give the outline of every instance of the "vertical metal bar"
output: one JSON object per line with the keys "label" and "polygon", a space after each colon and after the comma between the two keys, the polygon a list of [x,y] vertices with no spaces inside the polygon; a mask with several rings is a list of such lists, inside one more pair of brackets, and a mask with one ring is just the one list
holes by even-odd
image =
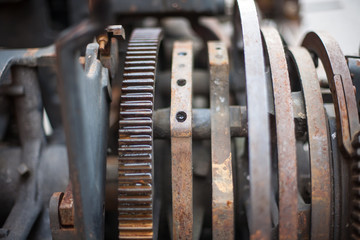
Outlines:
{"label": "vertical metal bar", "polygon": [[231,146],[230,123],[229,98],[229,64],[227,50],[225,44],[221,42],[210,41],[208,44],[210,71],[210,94],[211,116],[211,145],[212,167],[212,223],[213,239],[234,239],[234,203],[232,165]]}
{"label": "vertical metal bar", "polygon": [[311,239],[330,239],[331,209],[331,186],[330,157],[326,119],[326,117],[318,78],[315,67],[309,52],[302,48],[291,48],[291,52],[293,57],[296,62],[303,90],[306,110],[308,130],[311,172]]}
{"label": "vertical metal bar", "polygon": [[270,148],[270,133],[268,113],[269,111],[268,102],[267,85],[264,62],[263,49],[258,20],[255,4],[253,0],[238,0],[242,32],[244,51],[244,57],[246,84],[247,102],[248,117],[249,159],[250,187],[250,200],[251,204],[248,216],[249,227],[252,240],[259,239],[271,239],[271,205],[270,200],[271,192],[271,171]]}
{"label": "vertical metal bar", "polygon": [[290,81],[285,54],[281,38],[277,30],[271,27],[264,27],[262,30],[264,40],[267,50],[271,72],[274,98],[276,125],[278,167],[279,189],[279,240],[292,239],[297,239],[298,219],[297,213],[298,211],[298,193],[297,170],[296,145],[293,104],[291,94]]}
{"label": "vertical metal bar", "polygon": [[170,117],[172,172],[172,203],[173,225],[173,239],[192,239],[193,231],[193,184],[192,161],[192,64],[192,42],[175,42],[173,52],[172,72],[171,83],[171,102]]}

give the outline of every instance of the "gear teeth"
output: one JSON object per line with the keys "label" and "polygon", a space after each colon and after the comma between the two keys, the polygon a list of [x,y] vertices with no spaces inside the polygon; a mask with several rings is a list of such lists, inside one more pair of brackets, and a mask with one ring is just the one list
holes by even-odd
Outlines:
{"label": "gear teeth", "polygon": [[152,119],[154,96],[154,87],[156,72],[156,61],[161,35],[161,29],[136,29],[132,34],[128,46],[123,76],[122,95],[120,101],[119,142],[119,146],[118,151],[119,155],[118,200],[119,239],[153,239],[153,177],[152,173],[153,155],[153,124]]}
{"label": "gear teeth", "polygon": [[352,210],[351,214],[352,220],[352,233],[351,238],[355,240],[360,240],[360,162],[359,160],[355,160],[352,165],[352,171],[351,182],[352,190],[351,188],[352,200]]}

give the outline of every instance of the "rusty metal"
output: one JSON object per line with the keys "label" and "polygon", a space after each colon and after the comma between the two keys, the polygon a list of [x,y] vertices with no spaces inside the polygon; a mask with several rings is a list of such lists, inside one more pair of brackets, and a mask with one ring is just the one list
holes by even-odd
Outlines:
{"label": "rusty metal", "polygon": [[250,197],[249,202],[251,202],[250,211],[248,214],[249,227],[252,240],[259,239],[270,239],[271,235],[271,206],[270,202],[271,192],[271,175],[270,142],[270,131],[268,115],[269,110],[268,107],[267,84],[264,63],[263,49],[256,9],[253,0],[237,0],[238,4],[242,29],[242,38],[243,42],[246,85],[247,106],[248,120],[248,130],[250,187]]}
{"label": "rusty metal", "polygon": [[193,63],[192,42],[174,42],[172,62],[171,89],[170,127],[171,137],[172,188],[172,214],[173,218],[172,239],[193,239],[193,187],[192,158],[192,71]]}
{"label": "rusty metal", "polygon": [[122,85],[122,94],[120,103],[119,140],[119,186],[118,190],[119,234],[119,239],[153,239],[153,131],[152,114],[153,110],[154,92],[154,87],[156,72],[156,63],[158,50],[162,34],[161,29],[157,28],[152,29],[137,29],[133,31],[128,46],[125,62],[124,77]]}
{"label": "rusty metal", "polygon": [[331,229],[331,200],[332,194],[330,170],[330,149],[328,141],[328,136],[327,123],[319,82],[314,64],[308,51],[303,48],[291,48],[292,55],[297,64],[297,70],[300,77],[304,96],[307,119],[309,148],[310,154],[311,182],[311,239],[330,239]]}
{"label": "rusty metal", "polygon": [[49,209],[50,221],[50,226],[52,234],[52,239],[57,240],[76,239],[76,231],[74,227],[65,228],[60,224],[59,211],[59,206],[63,198],[64,194],[63,192],[54,192],[50,199]]}
{"label": "rusty metal", "polygon": [[287,64],[284,49],[281,38],[277,30],[271,27],[263,27],[262,32],[268,55],[271,73],[274,98],[276,125],[277,148],[279,183],[279,239],[297,239],[298,219],[298,192],[297,169],[296,146],[293,104],[290,86],[290,82]]}
{"label": "rusty metal", "polygon": [[[211,116],[210,109],[200,108],[192,108],[192,139],[211,139]],[[246,106],[230,106],[230,131],[232,137],[247,137],[247,125]],[[165,108],[154,111],[153,115],[154,129],[154,137],[158,139],[170,139],[170,108]]]}
{"label": "rusty metal", "polygon": [[354,155],[355,153],[352,142],[360,130],[359,119],[355,95],[350,73],[344,56],[337,42],[326,33],[318,33],[310,32],[305,37],[302,43],[302,45],[310,51],[315,53],[321,60],[327,75],[327,77],[332,95],[337,118],[338,130],[337,132],[339,144],[349,155]]}
{"label": "rusty metal", "polygon": [[73,197],[71,183],[70,183],[67,188],[63,196],[59,205],[59,214],[60,224],[63,226],[74,226],[74,210]]}
{"label": "rusty metal", "polygon": [[234,239],[234,193],[232,167],[231,145],[230,124],[229,95],[229,61],[226,46],[223,42],[211,41],[208,44],[210,72],[210,99],[211,121],[211,148],[212,170],[212,225],[213,239]]}

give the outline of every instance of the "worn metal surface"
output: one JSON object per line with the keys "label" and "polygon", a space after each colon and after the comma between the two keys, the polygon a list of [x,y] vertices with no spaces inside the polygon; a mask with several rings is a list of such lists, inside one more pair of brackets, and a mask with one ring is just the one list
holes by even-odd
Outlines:
{"label": "worn metal surface", "polygon": [[251,204],[248,216],[249,227],[252,240],[259,239],[270,239],[271,235],[270,197],[271,185],[270,144],[270,132],[268,114],[269,110],[268,107],[267,86],[264,63],[263,49],[256,9],[253,0],[237,0],[238,4],[242,29],[242,36],[244,48],[244,57],[246,84],[247,107],[248,119],[249,168],[250,178],[250,200]]}
{"label": "worn metal surface", "polygon": [[327,77],[332,95],[337,118],[338,128],[337,134],[338,136],[339,146],[343,148],[349,155],[355,154],[354,148],[352,146],[352,142],[357,134],[360,130],[359,119],[355,95],[350,73],[344,56],[337,42],[326,33],[318,33],[310,32],[305,37],[302,43],[302,45],[310,51],[314,52],[321,60],[327,75]]}
{"label": "worn metal surface", "polygon": [[193,184],[192,161],[192,73],[193,63],[192,42],[182,42],[178,41],[174,43],[172,62],[171,89],[170,124],[171,139],[172,189],[172,239],[193,239]]}
{"label": "worn metal surface", "polygon": [[208,44],[210,72],[210,99],[211,121],[211,148],[212,170],[212,234],[213,239],[234,239],[234,195],[232,165],[231,146],[230,123],[229,98],[229,61],[226,47],[224,43],[216,41],[210,41]]}
{"label": "worn metal surface", "polygon": [[134,30],[129,41],[125,62],[124,77],[122,85],[122,94],[120,103],[119,140],[119,185],[118,189],[119,233],[119,239],[153,239],[153,233],[153,125],[152,120],[157,53],[162,36],[162,32],[160,28],[148,29],[138,29]]}
{"label": "worn metal surface", "polygon": [[297,169],[296,146],[293,104],[291,92],[289,74],[284,49],[281,38],[277,30],[271,27],[263,27],[262,32],[268,55],[271,73],[274,98],[276,126],[277,148],[279,183],[279,239],[297,239],[298,219],[298,194]]}
{"label": "worn metal surface", "polygon": [[42,151],[45,141],[44,132],[42,124],[42,102],[40,94],[39,85],[37,80],[36,69],[22,66],[12,67],[13,84],[24,86],[24,95],[16,97],[14,101],[15,105],[16,124],[19,131],[19,137],[22,150],[21,155],[21,160],[19,164],[18,170],[22,178],[22,183],[18,190],[19,191],[15,203],[2,228],[8,231],[7,239],[27,239],[31,229],[40,212],[43,203],[42,190],[38,186],[40,183],[40,176],[38,168]]}
{"label": "worn metal surface", "polygon": [[297,68],[301,81],[304,96],[307,119],[309,148],[310,156],[311,180],[311,239],[330,239],[331,219],[331,205],[332,191],[330,175],[330,152],[328,140],[328,133],[325,112],[322,99],[319,82],[314,64],[308,51],[303,48],[291,48],[292,57],[293,57],[297,64]]}
{"label": "worn metal surface", "polygon": [[2,83],[9,78],[10,70],[13,65],[33,67],[40,66],[55,66],[55,53],[54,46],[48,46],[50,47],[42,48],[18,49],[0,49],[0,83]]}
{"label": "worn metal surface", "polygon": [[103,68],[98,58],[98,44],[94,43],[88,45],[86,49],[84,69],[80,64],[78,60],[78,50],[91,40],[102,28],[101,24],[86,20],[73,28],[67,31],[56,43],[58,83],[58,89],[61,101],[62,116],[65,132],[68,155],[70,178],[73,190],[75,213],[74,221],[76,228],[76,239],[102,239],[104,234],[104,205],[106,150],[108,126],[108,114],[110,97],[108,88],[109,86],[109,75],[107,69]]}
{"label": "worn metal surface", "polygon": [[132,17],[137,16],[152,15],[150,16],[159,15],[172,15],[170,16],[179,15],[186,15],[184,16],[193,15],[214,15],[223,14],[225,9],[225,4],[224,0],[208,0],[186,1],[179,0],[161,1],[145,1],[140,0],[126,1],[113,0],[113,11],[120,16]]}
{"label": "worn metal surface", "polygon": [[[193,118],[192,123],[192,139],[211,139],[211,113],[210,109],[200,108],[193,108],[192,111]],[[247,123],[246,106],[230,106],[230,131],[232,137],[247,137]],[[157,139],[170,138],[170,108],[165,108],[154,111],[153,115],[154,129],[154,137]]]}
{"label": "worn metal surface", "polygon": [[74,210],[73,197],[71,183],[70,183],[67,188],[62,198],[59,207],[58,205],[59,210],[59,214],[60,224],[63,226],[69,226],[74,227]]}
{"label": "worn metal surface", "polygon": [[352,81],[356,89],[355,96],[356,94],[356,99],[359,115],[360,113],[360,57],[348,56],[346,56],[347,61],[349,69],[352,79]]}
{"label": "worn metal surface", "polygon": [[52,234],[52,239],[57,240],[77,239],[76,238],[76,233],[75,228],[63,228],[60,223],[59,214],[59,206],[63,197],[64,193],[60,192],[55,192],[50,199],[49,208],[50,222],[50,226]]}

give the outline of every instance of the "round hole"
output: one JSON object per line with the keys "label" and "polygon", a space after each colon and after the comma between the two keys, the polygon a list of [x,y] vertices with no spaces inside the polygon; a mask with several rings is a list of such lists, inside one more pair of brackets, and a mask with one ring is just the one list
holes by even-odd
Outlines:
{"label": "round hole", "polygon": [[181,112],[177,112],[176,116],[176,120],[179,122],[184,122],[186,120],[187,116],[187,114],[183,111],[179,111]]}
{"label": "round hole", "polygon": [[221,50],[221,47],[216,47],[216,50]]}
{"label": "round hole", "polygon": [[179,52],[178,55],[181,56],[186,56],[188,54],[185,52]]}
{"label": "round hole", "polygon": [[185,67],[185,64],[180,64],[177,66],[181,68]]}
{"label": "round hole", "polygon": [[177,85],[180,86],[184,86],[186,84],[186,80],[184,79],[178,79],[177,81]]}

